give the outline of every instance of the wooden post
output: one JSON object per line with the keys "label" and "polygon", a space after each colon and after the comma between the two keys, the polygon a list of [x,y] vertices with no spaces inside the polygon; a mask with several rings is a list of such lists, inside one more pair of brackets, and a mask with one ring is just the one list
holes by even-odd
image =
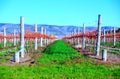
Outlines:
{"label": "wooden post", "polygon": [[[71,45],[73,41],[71,37],[70,42]],[[72,31],[70,34],[72,38]]]}
{"label": "wooden post", "polygon": [[17,52],[15,52],[14,59],[15,62],[18,63],[20,62],[19,51]]}
{"label": "wooden post", "polygon": [[[37,42],[38,40],[36,36],[34,41],[35,43],[35,49],[36,51],[38,47]],[[35,26],[35,32],[37,32],[37,24],[33,25]]]}
{"label": "wooden post", "polygon": [[105,49],[103,50],[102,51],[102,59],[103,61],[107,61],[107,50]]}
{"label": "wooden post", "polygon": [[[49,39],[47,39],[47,46],[49,43]],[[50,35],[48,31],[47,33],[49,35]]]}
{"label": "wooden post", "polygon": [[[49,39],[49,45],[51,43],[51,39]],[[51,36],[51,32],[49,32],[49,36]]]}
{"label": "wooden post", "polygon": [[4,47],[6,47],[6,41],[7,43],[6,36],[6,27],[4,27]]}
{"label": "wooden post", "polygon": [[[40,40],[40,45],[42,48],[43,44],[43,37],[41,37]],[[43,34],[43,27],[41,27],[41,34]]]}
{"label": "wooden post", "polygon": [[[19,43],[18,43],[20,39],[17,37],[16,38],[16,45],[19,45]],[[16,35],[21,34],[19,32],[20,28],[17,32],[16,30]]]}
{"label": "wooden post", "polygon": [[[78,46],[80,43],[80,38],[78,36],[77,41]],[[78,27],[78,35],[80,32],[80,27]]]}
{"label": "wooden post", "polygon": [[113,38],[114,47],[115,47],[116,43],[116,28],[114,26],[114,38],[113,36],[114,40]]}
{"label": "wooden post", "polygon": [[[74,45],[76,45],[76,37],[74,37]],[[74,36],[76,33],[76,29],[74,29]]]}
{"label": "wooden post", "polygon": [[[114,30],[111,26],[110,34],[113,34],[112,29],[114,32]],[[110,41],[114,40],[114,36],[112,40],[110,37],[109,41],[112,42]]]}
{"label": "wooden post", "polygon": [[100,48],[100,42],[101,38],[100,40],[101,34],[101,15],[98,15],[98,32],[97,36],[96,49],[96,55],[99,56]]}
{"label": "wooden post", "polygon": [[106,40],[106,36],[105,38],[106,34],[105,32],[106,32],[104,28],[104,35],[103,33],[104,37],[103,40],[105,45]]}
{"label": "wooden post", "polygon": [[16,46],[16,30],[14,30],[14,46]]}
{"label": "wooden post", "polygon": [[23,59],[24,57],[24,49],[25,51],[24,46],[24,42],[25,44],[24,39],[24,17],[22,15],[20,18],[20,41],[21,49],[20,53],[22,54],[20,54]]}
{"label": "wooden post", "polygon": [[[72,37],[72,46],[74,43],[74,38]],[[74,32],[72,32],[72,36],[74,35]]]}
{"label": "wooden post", "polygon": [[[47,45],[47,38],[44,38],[44,44]],[[44,30],[44,34],[47,34],[46,29],[45,27]]]}
{"label": "wooden post", "polygon": [[83,24],[83,32],[82,43],[82,49],[86,48],[85,47],[85,24]]}

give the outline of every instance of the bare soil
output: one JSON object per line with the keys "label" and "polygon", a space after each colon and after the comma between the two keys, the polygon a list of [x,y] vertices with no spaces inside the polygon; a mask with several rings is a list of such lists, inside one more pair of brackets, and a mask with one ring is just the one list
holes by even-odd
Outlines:
{"label": "bare soil", "polygon": [[24,58],[20,58],[20,62],[18,63],[17,63],[13,61],[12,60],[12,59],[14,55],[15,54],[10,54],[6,56],[0,58],[0,59],[4,59],[8,61],[4,62],[1,62],[0,65],[5,66],[13,66],[18,64],[21,65],[29,65],[30,66],[36,62],[36,60],[40,55],[40,53],[44,48],[41,49],[40,46],[36,52],[34,49],[30,49],[30,50],[25,52],[25,54]]}
{"label": "bare soil", "polygon": [[107,61],[103,61],[102,58],[102,56],[101,51],[99,56],[96,56],[93,52],[92,53],[90,49],[84,49],[84,50],[80,48],[81,49],[76,49],[85,56],[87,56],[93,59],[99,64],[99,63],[102,64],[107,64],[120,63],[120,55],[116,54],[113,54],[109,52],[107,52]]}

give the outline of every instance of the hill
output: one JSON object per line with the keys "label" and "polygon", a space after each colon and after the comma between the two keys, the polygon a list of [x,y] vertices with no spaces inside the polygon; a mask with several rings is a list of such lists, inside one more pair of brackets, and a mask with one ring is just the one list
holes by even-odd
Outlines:
{"label": "hill", "polygon": [[[43,27],[47,29],[47,33],[48,32],[51,34],[57,35],[60,39],[63,35],[70,34],[73,30],[74,29],[78,29],[78,26],[65,26],[51,25],[42,24],[38,24],[38,30],[40,33],[41,27]],[[0,23],[0,33],[3,33],[3,28],[6,27],[7,33],[13,33],[13,30],[16,29],[17,31],[18,32],[19,32],[20,26],[20,24],[5,23],[4,23]],[[29,30],[34,31],[34,24],[25,24],[25,30]],[[94,26],[88,26],[87,25],[86,30],[95,30],[98,28]],[[110,26],[102,26],[102,31],[104,29],[109,30],[113,28]],[[82,27],[80,27],[80,31],[82,31]]]}

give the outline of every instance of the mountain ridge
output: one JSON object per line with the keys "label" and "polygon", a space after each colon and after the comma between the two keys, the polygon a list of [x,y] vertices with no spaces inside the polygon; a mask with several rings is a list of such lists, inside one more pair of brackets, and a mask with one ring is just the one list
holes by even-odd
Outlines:
{"label": "mountain ridge", "polygon": [[[60,35],[60,37],[66,35],[66,34],[70,34],[73,30],[73,29],[78,29],[78,26],[67,25],[63,26],[55,25],[39,24],[37,24],[38,26],[38,32],[40,32],[41,28],[41,27],[45,27],[46,28],[48,33],[56,35],[59,37]],[[20,24],[6,23],[0,23],[0,33],[4,33],[3,32],[4,27],[6,27],[7,33],[13,33],[15,28],[19,33],[20,25]],[[29,30],[34,31],[34,24],[25,24],[24,27],[25,25],[25,30]],[[98,27],[92,26],[86,26],[86,30],[96,30],[97,28]],[[103,29],[110,30],[114,27],[110,26],[102,26],[102,31]],[[81,32],[83,27],[82,28],[81,26],[79,27],[80,29]],[[79,30],[75,30],[77,31]]]}

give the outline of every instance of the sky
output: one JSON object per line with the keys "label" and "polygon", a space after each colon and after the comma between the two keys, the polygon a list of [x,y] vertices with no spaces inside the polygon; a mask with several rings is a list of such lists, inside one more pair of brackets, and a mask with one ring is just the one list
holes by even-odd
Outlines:
{"label": "sky", "polygon": [[120,0],[0,0],[0,23],[13,23],[17,24],[20,23],[20,16],[24,16],[25,23],[28,24],[41,24],[58,25],[69,25],[82,26],[83,24],[84,23],[89,26],[93,26],[97,25],[98,14],[101,14],[102,18],[102,26],[120,26]]}

